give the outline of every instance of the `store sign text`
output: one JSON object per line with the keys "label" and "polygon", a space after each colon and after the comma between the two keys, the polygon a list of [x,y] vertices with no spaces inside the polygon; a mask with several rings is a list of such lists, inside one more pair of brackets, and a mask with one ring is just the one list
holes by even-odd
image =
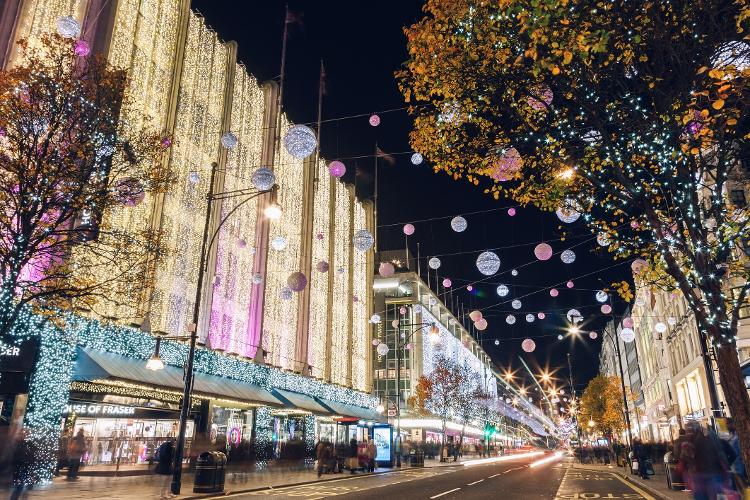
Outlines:
{"label": "store sign text", "polygon": [[89,416],[98,415],[105,415],[109,416],[114,415],[135,415],[135,408],[126,406],[101,404],[67,404],[65,412],[66,414],[74,413],[80,415],[85,415]]}
{"label": "store sign text", "polygon": [[21,353],[21,350],[19,346],[10,345],[2,342],[0,342],[0,356],[7,357],[19,357]]}

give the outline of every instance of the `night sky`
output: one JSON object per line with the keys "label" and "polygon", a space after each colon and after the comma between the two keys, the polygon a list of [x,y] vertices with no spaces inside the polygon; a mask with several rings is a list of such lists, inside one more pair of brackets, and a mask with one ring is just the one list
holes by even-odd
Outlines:
{"label": "night sky", "polygon": [[[322,155],[329,160],[340,159],[348,166],[346,181],[356,182],[360,196],[372,195],[375,144],[396,158],[394,166],[380,161],[378,181],[378,245],[381,250],[404,248],[403,223],[413,222],[417,230],[408,243],[414,252],[419,241],[424,275],[427,257],[436,255],[441,259],[440,280],[447,276],[453,281],[452,300],[467,309],[482,308],[490,326],[482,334],[484,347],[502,370],[512,365],[520,376],[522,368],[517,355],[522,354],[532,369],[555,368],[561,384],[567,382],[567,353],[571,351],[577,390],[597,372],[601,335],[594,342],[585,335],[576,341],[556,339],[566,326],[565,313],[573,306],[581,311],[585,319],[581,329],[601,331],[605,321],[594,296],[599,288],[626,277],[627,263],[615,262],[596,244],[592,235],[580,222],[566,226],[567,240],[561,241],[561,223],[554,214],[519,207],[514,218],[506,213],[512,201],[496,201],[465,181],[454,181],[445,174],[435,174],[427,161],[416,167],[410,163],[411,148],[408,143],[411,121],[393,75],[407,57],[403,28],[422,17],[421,0],[383,0],[376,2],[357,2],[338,0],[289,1],[290,9],[301,22],[290,26],[284,105],[294,123],[316,122],[320,60],[325,63],[326,79],[321,136]],[[194,0],[192,7],[202,13],[221,39],[238,41],[240,59],[261,82],[279,77],[285,1]],[[534,260],[533,247],[544,239],[558,252],[573,247],[577,257],[573,264],[564,265],[557,254],[544,263]],[[480,274],[474,263],[478,254],[493,247],[503,262],[499,273],[489,279]],[[451,231],[450,218],[461,213],[468,220],[468,229],[461,234]],[[528,336],[537,342],[536,352],[527,355],[520,348],[521,341]],[[511,293],[502,299],[494,292],[500,282],[510,286]],[[544,311],[547,318],[527,323],[524,315]],[[368,125],[368,115],[377,111],[382,123],[375,128]],[[515,312],[509,302],[514,298],[522,299],[522,308]],[[513,311],[517,320],[513,327],[505,323],[505,316]],[[560,293],[556,299],[549,296],[549,287],[556,286]],[[625,309],[615,296],[615,312]],[[564,283],[573,278],[576,288],[568,289]],[[470,294],[465,285],[478,282]],[[518,276],[511,277],[511,269],[518,268]]]}

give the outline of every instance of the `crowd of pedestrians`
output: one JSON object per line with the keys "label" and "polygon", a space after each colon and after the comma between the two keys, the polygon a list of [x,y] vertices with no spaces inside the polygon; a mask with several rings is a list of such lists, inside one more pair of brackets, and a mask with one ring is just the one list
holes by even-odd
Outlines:
{"label": "crowd of pedestrians", "polygon": [[315,446],[316,468],[318,477],[325,473],[338,473],[346,469],[353,473],[357,470],[361,470],[367,472],[374,472],[376,465],[376,459],[377,451],[375,443],[372,439],[365,441],[358,441],[352,438],[349,443],[348,447],[340,447],[336,448],[332,443],[326,440],[319,441]]}

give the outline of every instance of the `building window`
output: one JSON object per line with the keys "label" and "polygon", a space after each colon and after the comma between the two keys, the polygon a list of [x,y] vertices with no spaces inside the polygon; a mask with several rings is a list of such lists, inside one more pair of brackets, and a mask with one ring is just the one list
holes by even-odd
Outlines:
{"label": "building window", "polygon": [[741,207],[745,207],[747,203],[745,193],[743,189],[736,189],[730,191],[730,201],[734,206]]}

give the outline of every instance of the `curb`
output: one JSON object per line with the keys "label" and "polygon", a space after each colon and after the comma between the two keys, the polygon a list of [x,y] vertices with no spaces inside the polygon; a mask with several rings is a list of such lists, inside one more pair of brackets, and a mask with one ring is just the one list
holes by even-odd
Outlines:
{"label": "curb", "polygon": [[627,482],[647,491],[650,495],[654,496],[657,500],[673,500],[672,497],[667,496],[650,486],[640,482],[638,482],[633,479],[626,474],[616,469],[608,470],[601,470],[584,467],[574,467],[574,469],[578,469],[585,470],[593,472],[609,472],[617,475],[623,479]]}

